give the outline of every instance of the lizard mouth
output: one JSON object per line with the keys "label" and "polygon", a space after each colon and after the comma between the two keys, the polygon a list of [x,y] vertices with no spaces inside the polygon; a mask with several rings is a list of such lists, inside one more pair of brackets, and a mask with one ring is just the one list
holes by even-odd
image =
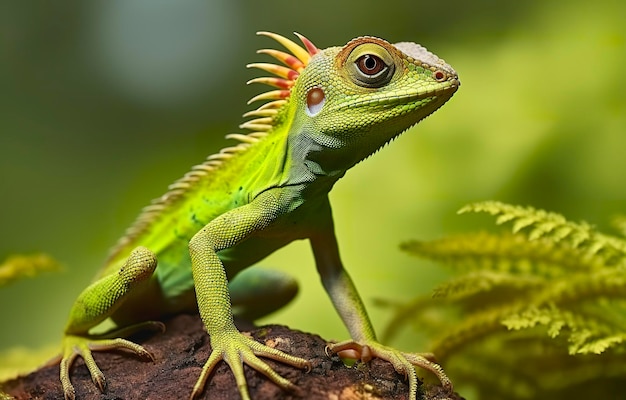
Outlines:
{"label": "lizard mouth", "polygon": [[361,106],[370,106],[381,109],[387,109],[396,105],[405,105],[409,103],[426,102],[430,102],[438,100],[443,104],[454,95],[460,86],[460,82],[457,77],[452,77],[447,80],[448,85],[438,87],[431,90],[416,92],[409,92],[399,95],[390,95],[382,92],[378,95],[372,94],[366,99],[357,99],[354,101],[349,101],[341,104],[336,107],[338,111]]}

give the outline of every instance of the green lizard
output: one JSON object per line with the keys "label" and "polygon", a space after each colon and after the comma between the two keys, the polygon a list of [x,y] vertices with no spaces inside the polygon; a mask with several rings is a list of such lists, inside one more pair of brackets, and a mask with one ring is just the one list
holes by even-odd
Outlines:
{"label": "green lizard", "polygon": [[[376,357],[392,362],[395,369],[409,378],[411,400],[416,398],[417,384],[415,365],[434,372],[446,389],[453,390],[450,381],[428,353],[404,353],[379,343],[360,297],[340,259],[328,197],[328,193],[346,171],[443,105],[460,86],[456,72],[445,62],[415,43],[392,44],[374,37],[359,37],[342,46],[320,50],[300,34],[304,48],[278,34],[259,32],[281,43],[292,54],[268,49],[258,51],[278,59],[282,65],[260,63],[248,65],[276,75],[250,80],[277,88],[249,100],[267,102],[243,116],[254,118],[240,126],[251,133],[227,135],[239,143],[211,156],[169,187],[169,191],[146,208],[112,251],[97,280],[80,294],[70,313],[62,345],[60,376],[66,399],[76,398],[70,379],[70,368],[76,357],[83,357],[94,381],[103,392],[106,380],[93,359],[92,351],[125,349],[151,359],[149,351],[123,338],[140,329],[163,327],[158,318],[181,311],[198,309],[209,336],[212,350],[190,396],[199,398],[214,367],[223,359],[233,371],[242,399],[250,399],[242,365],[246,363],[286,390],[294,385],[274,371],[259,357],[271,358],[298,368],[309,368],[309,362],[261,344],[240,333],[233,323],[233,309],[263,273],[246,268],[294,240],[308,239],[325,289],[353,339],[328,346],[329,351],[367,360]],[[292,297],[296,286],[290,277],[268,275],[263,295],[273,297],[276,308]],[[110,318],[118,327],[104,334],[90,334],[91,329]],[[245,308],[253,319],[270,309]]]}

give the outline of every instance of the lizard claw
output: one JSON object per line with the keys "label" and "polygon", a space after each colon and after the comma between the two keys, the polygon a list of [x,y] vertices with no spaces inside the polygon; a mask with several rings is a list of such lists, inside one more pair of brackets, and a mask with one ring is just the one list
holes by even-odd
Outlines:
{"label": "lizard claw", "polygon": [[342,359],[359,360],[365,363],[369,362],[371,359],[371,352],[367,346],[362,346],[357,343],[353,343],[352,347],[340,349],[335,348],[332,350],[328,344],[325,348],[325,354],[330,358],[334,353]]}
{"label": "lizard claw", "polygon": [[244,363],[261,373],[283,389],[292,391],[297,388],[294,384],[277,373],[258,357],[269,358],[302,369],[311,370],[310,361],[293,356],[271,347],[262,344],[238,332],[233,332],[226,335],[215,335],[211,337],[212,352],[205,364],[191,394],[190,400],[198,398],[203,391],[208,378],[219,361],[223,360],[230,366],[236,381],[242,400],[250,400],[247,384],[243,370]]}
{"label": "lizard claw", "polygon": [[369,341],[362,343],[350,340],[342,342],[328,345],[326,350],[343,358],[350,358],[360,360],[366,363],[375,357],[382,359],[391,363],[396,371],[408,378],[410,399],[414,400],[417,396],[417,376],[414,367],[420,367],[429,371],[436,375],[442,386],[447,392],[452,393],[453,389],[452,383],[443,370],[441,366],[434,361],[434,355],[431,353],[405,353],[383,345],[374,341]]}
{"label": "lizard claw", "polygon": [[109,338],[127,333],[131,333],[141,329],[147,328],[164,330],[164,326],[161,322],[149,321],[98,336],[83,336],[66,334],[63,340],[63,350],[62,354],[49,362],[49,365],[60,361],[60,379],[66,400],[75,400],[75,391],[70,379],[70,369],[77,357],[82,357],[90,373],[93,382],[99,388],[100,392],[105,392],[107,384],[105,376],[101,371],[93,357],[92,351],[105,351],[117,349],[127,350],[142,358],[154,361],[154,356],[142,346],[128,340],[117,337],[113,339]]}
{"label": "lizard claw", "polygon": [[93,357],[92,352],[116,349],[124,349],[132,352],[143,358],[154,360],[154,356],[142,346],[124,339],[104,339],[96,340],[82,337],[67,335],[64,340],[64,352],[60,364],[60,378],[64,393],[66,399],[71,400],[75,399],[75,391],[70,379],[70,368],[77,357],[82,357],[90,373],[92,380],[102,393],[106,390],[106,378],[97,365]]}

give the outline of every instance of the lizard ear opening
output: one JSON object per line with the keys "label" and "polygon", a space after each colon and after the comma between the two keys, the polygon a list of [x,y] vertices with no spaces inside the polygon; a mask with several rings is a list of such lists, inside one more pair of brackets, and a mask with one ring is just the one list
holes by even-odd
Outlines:
{"label": "lizard ear opening", "polygon": [[307,93],[306,100],[306,114],[311,117],[317,116],[322,109],[325,102],[325,95],[324,90],[318,87],[315,87],[310,89]]}

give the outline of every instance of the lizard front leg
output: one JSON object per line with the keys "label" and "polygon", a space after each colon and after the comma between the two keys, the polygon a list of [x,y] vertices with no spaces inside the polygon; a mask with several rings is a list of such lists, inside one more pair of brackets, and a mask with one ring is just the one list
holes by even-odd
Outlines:
{"label": "lizard front leg", "polygon": [[279,198],[269,190],[256,198],[253,202],[227,212],[216,218],[199,231],[191,240],[189,246],[191,257],[194,283],[200,316],[210,337],[212,352],[205,364],[191,394],[192,399],[197,398],[202,392],[209,376],[219,361],[224,360],[232,370],[242,399],[249,400],[247,384],[242,365],[247,364],[285,389],[292,389],[294,385],[278,374],[257,356],[269,358],[300,368],[309,368],[310,364],[307,360],[292,356],[273,348],[263,345],[240,333],[234,325],[225,269],[217,254],[221,250],[232,247],[244,240],[251,235],[264,229],[276,219],[280,212]]}
{"label": "lizard front leg", "polygon": [[157,262],[154,254],[144,247],[138,247],[132,251],[129,257],[117,271],[98,280],[89,286],[79,295],[70,312],[70,317],[64,333],[61,356],[51,362],[57,362],[60,358],[60,377],[65,399],[75,399],[75,392],[70,380],[70,369],[75,359],[79,356],[83,358],[94,382],[103,392],[106,385],[105,377],[98,367],[92,355],[92,351],[100,351],[114,349],[124,349],[135,353],[142,357],[152,359],[152,355],[141,346],[121,338],[143,329],[164,329],[163,323],[153,321],[148,321],[97,335],[89,334],[89,330],[111,316],[123,302],[126,297],[136,286],[150,277],[156,268]]}
{"label": "lizard front leg", "polygon": [[325,288],[332,302],[350,333],[352,340],[329,345],[328,349],[333,353],[340,353],[367,362],[376,356],[391,363],[398,372],[406,376],[409,382],[409,399],[415,400],[417,396],[417,376],[414,366],[421,367],[434,373],[440,381],[443,387],[451,393],[453,389],[451,382],[439,365],[433,361],[433,356],[429,353],[405,353],[379,343],[362,301],[351,279],[341,263],[329,203],[325,210],[326,216],[319,215],[319,228],[310,238],[317,268]]}

